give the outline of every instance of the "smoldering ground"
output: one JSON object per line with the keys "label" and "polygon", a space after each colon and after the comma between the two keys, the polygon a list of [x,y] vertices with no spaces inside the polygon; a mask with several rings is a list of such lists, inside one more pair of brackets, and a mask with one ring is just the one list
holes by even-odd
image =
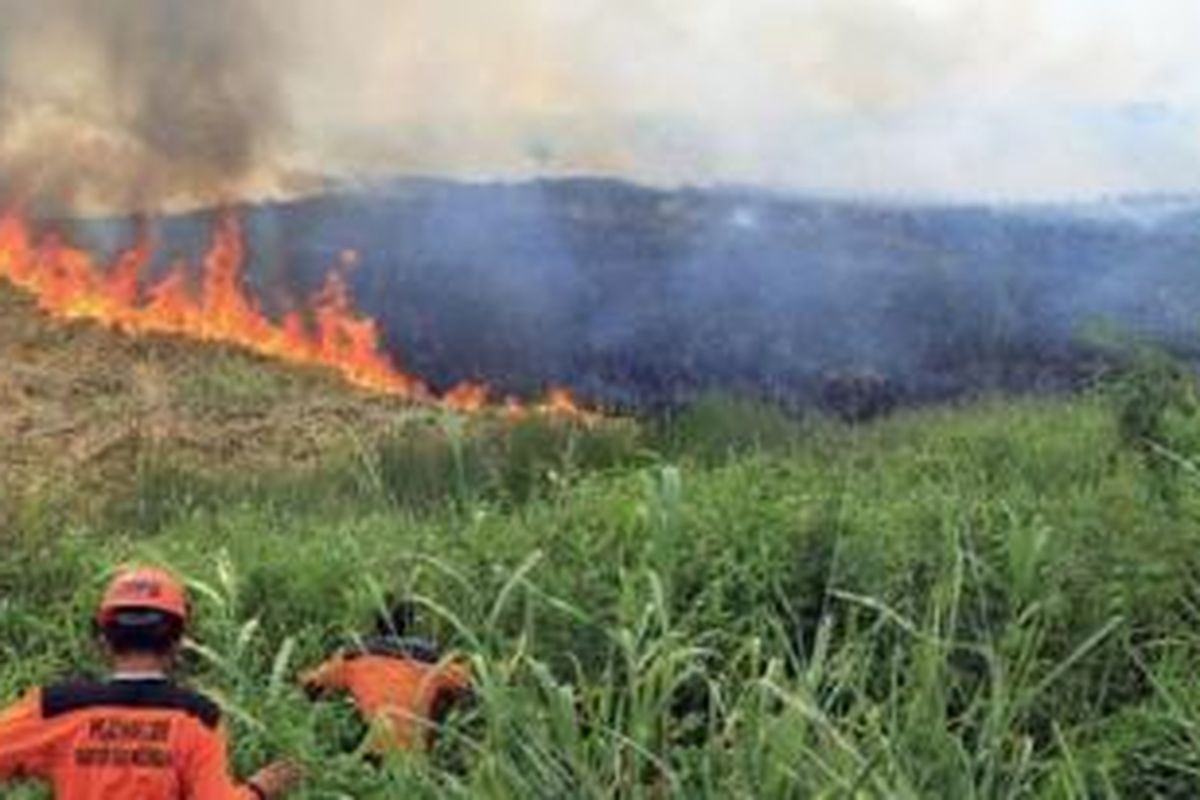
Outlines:
{"label": "smoldering ground", "polygon": [[[608,407],[649,410],[679,407],[711,391],[760,398],[798,409],[821,405],[856,418],[896,406],[1001,392],[1059,392],[1087,387],[1110,367],[1114,347],[1149,341],[1195,361],[1200,353],[1199,200],[1012,207],[910,205],[806,199],[753,190],[661,190],[618,181],[577,179],[500,184],[400,181],[366,190],[244,209],[252,266],[247,280],[274,315],[314,292],[345,248],[360,254],[348,276],[360,307],[380,322],[390,351],[398,363],[442,390],[466,379],[490,384],[498,395],[539,396],[548,385],[567,385],[589,402]],[[162,263],[201,251],[211,218],[199,214],[159,222]],[[134,235],[129,225],[91,231],[90,241],[111,250]]]}
{"label": "smoldering ground", "polygon": [[442,387],[466,378],[492,383],[500,392],[536,393],[547,384],[564,384],[600,404],[645,409],[683,405],[708,392],[736,393],[799,408],[823,404],[853,416],[873,413],[900,402],[928,402],[990,392],[1061,391],[1084,387],[1104,372],[1112,343],[1153,342],[1193,359],[1200,350],[1200,242],[1193,229],[1200,203],[1185,204],[1155,219],[1148,206],[1115,207],[1153,220],[1104,215],[1107,205],[1067,208],[901,205],[794,198],[756,191],[655,190],[614,181],[571,180],[497,186],[399,185],[394,192],[330,199],[273,210],[277,241],[294,241],[289,260],[332,263],[327,242],[347,242],[364,256],[353,279],[363,307],[383,321],[392,347],[406,365]]}

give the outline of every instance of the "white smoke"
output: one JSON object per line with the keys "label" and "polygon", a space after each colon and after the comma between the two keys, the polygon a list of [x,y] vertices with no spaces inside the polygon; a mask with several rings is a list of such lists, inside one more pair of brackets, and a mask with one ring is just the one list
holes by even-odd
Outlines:
{"label": "white smoke", "polygon": [[0,184],[31,180],[61,193],[120,197],[130,185],[149,203],[178,196],[271,193],[312,174],[373,176],[415,172],[473,178],[588,173],[670,184],[734,182],[830,192],[1011,198],[1200,189],[1200,68],[1193,54],[1200,7],[1194,0],[798,0],[223,0],[0,0]]}
{"label": "white smoke", "polygon": [[357,0],[337,4],[308,0],[294,45],[290,89],[303,147],[314,161],[368,171],[387,169],[472,176],[558,172],[611,173],[651,181],[746,182],[819,190],[1012,197],[1200,188],[1200,79],[1189,31],[1200,30],[1200,5],[1184,0],[915,0],[511,0]]}

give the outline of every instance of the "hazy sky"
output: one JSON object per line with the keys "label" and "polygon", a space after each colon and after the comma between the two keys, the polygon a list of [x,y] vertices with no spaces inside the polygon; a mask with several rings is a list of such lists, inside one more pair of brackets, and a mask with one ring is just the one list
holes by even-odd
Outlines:
{"label": "hazy sky", "polygon": [[366,170],[389,168],[474,175],[601,171],[661,181],[754,182],[803,189],[881,193],[973,195],[1020,198],[1120,192],[1200,189],[1200,61],[1196,57],[1200,4],[1192,0],[347,0],[307,0],[289,27],[288,92],[297,144],[313,161]]}
{"label": "hazy sky", "polygon": [[476,178],[597,172],[662,183],[752,183],[808,191],[1025,200],[1153,191],[1200,191],[1200,3],[1196,0],[204,0],[0,0],[0,185],[103,205],[261,192],[307,185],[305,175],[418,173]]}

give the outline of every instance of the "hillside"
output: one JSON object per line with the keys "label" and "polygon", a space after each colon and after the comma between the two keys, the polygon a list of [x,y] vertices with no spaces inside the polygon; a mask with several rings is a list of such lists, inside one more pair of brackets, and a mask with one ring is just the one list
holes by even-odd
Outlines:
{"label": "hillside", "polygon": [[[129,558],[169,563],[191,581],[198,621],[180,671],[226,706],[242,773],[271,755],[297,756],[311,767],[304,798],[741,797],[1019,798],[1192,797],[1200,793],[1194,732],[1200,725],[1196,576],[1200,574],[1200,423],[1191,376],[1153,363],[1097,396],[1003,401],[911,412],[862,427],[790,419],[765,406],[711,399],[666,422],[591,426],[550,419],[487,426],[434,415],[413,426],[411,411],[349,394],[320,375],[297,374],[240,355],[166,341],[133,342],[86,328],[49,328],[19,300],[3,294],[5,481],[29,494],[4,518],[5,556],[0,562],[0,703],[38,681],[102,667],[85,623],[107,572]],[[359,631],[390,592],[411,596],[422,607],[420,630],[470,659],[480,704],[452,722],[437,753],[372,770],[351,752],[363,732],[343,702],[310,704],[294,684],[295,674]],[[69,520],[58,512],[63,503],[95,508]]]}
{"label": "hillside", "polygon": [[48,320],[23,296],[0,282],[0,442],[0,489],[22,494],[47,490],[78,501],[106,495],[137,473],[139,462],[160,457],[203,470],[238,472],[309,467],[356,438],[369,438],[412,416],[412,408],[347,389],[332,376],[319,372],[290,369],[235,351],[160,337],[135,339],[102,330],[91,324],[65,325]]}

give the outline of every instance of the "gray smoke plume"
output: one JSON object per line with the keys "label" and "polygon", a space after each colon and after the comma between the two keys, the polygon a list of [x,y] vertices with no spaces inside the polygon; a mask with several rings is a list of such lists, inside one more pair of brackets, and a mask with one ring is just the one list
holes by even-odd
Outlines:
{"label": "gray smoke plume", "polygon": [[295,194],[312,186],[301,171],[339,179],[419,175],[477,180],[587,175],[616,177],[662,186],[758,185],[840,195],[999,201],[1093,197],[1099,194],[1194,191],[1200,184],[1200,93],[1191,34],[1200,24],[1200,5],[1191,0],[1143,0],[1132,13],[1122,3],[1074,0],[467,0],[0,0],[0,179],[38,197],[55,194],[72,206],[170,206]]}
{"label": "gray smoke plume", "polygon": [[249,194],[272,179],[274,153],[287,129],[277,82],[276,55],[278,38],[255,0],[0,0],[0,189],[13,198],[81,212],[97,208],[151,209],[172,205],[216,202]]}

